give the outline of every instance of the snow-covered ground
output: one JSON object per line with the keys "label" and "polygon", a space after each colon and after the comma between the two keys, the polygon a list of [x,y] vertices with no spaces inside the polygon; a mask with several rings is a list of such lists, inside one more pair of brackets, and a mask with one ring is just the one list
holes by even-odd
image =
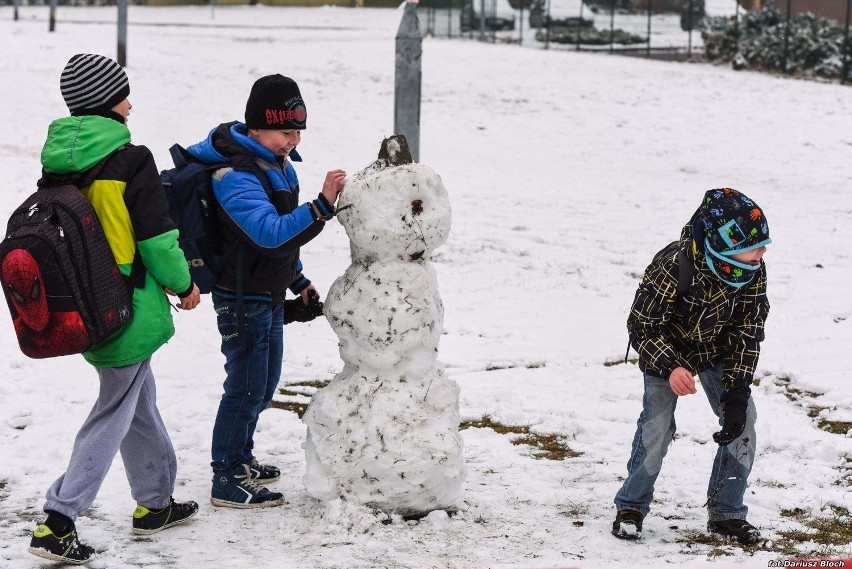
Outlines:
{"label": "snow-covered ground", "polygon": [[[196,521],[149,538],[132,538],[129,519],[134,508],[120,461],[116,461],[93,508],[77,522],[81,537],[100,551],[92,568],[307,567],[515,568],[660,566],[763,567],[781,558],[782,531],[803,527],[781,512],[800,508],[814,517],[851,504],[852,437],[818,429],[819,420],[852,421],[852,254],[852,172],[852,96],[842,86],[734,72],[727,68],[427,38],[424,44],[421,161],[440,173],[454,209],[451,237],[432,257],[446,311],[439,358],[461,389],[461,418],[532,427],[534,433],[559,434],[581,456],[560,461],[534,459],[532,450],[486,428],[464,429],[467,510],[450,517],[438,512],[416,523],[386,518],[341,502],[325,510],[302,487],[305,428],[294,414],[274,408],[261,416],[257,438],[259,458],[279,465],[285,473],[274,488],[285,493],[289,505],[259,512],[210,507],[209,443],[224,372],[210,298],[196,311],[175,315],[179,334],[154,357],[160,406],[179,455],[177,499],[196,499],[203,507]],[[639,277],[653,254],[677,235],[707,189],[721,186],[740,188],[766,210],[774,241],[767,254],[771,310],[754,395],[758,408],[758,453],[747,498],[751,519],[770,541],[753,550],[717,544],[705,536],[704,494],[714,449],[715,422],[702,395],[684,398],[677,413],[679,433],[667,457],[641,543],[624,543],[609,536],[613,496],[620,484],[641,402],[642,380],[635,364],[605,365],[624,358],[626,315]],[[131,6],[128,49],[133,141],[150,146],[161,168],[169,167],[168,146],[196,142],[221,120],[241,119],[250,85],[260,75],[279,72],[298,80],[310,114],[298,168],[305,199],[317,194],[326,171],[339,166],[352,173],[371,163],[393,124],[394,38],[401,11],[368,9],[146,8]],[[74,436],[97,393],[95,374],[79,357],[34,362],[20,354],[8,319],[0,330],[0,567],[27,569],[45,566],[25,551],[47,488],[67,463]],[[2,221],[35,188],[41,146],[50,120],[67,112],[58,90],[59,73],[70,56],[81,51],[115,54],[114,8],[59,8],[57,32],[47,33],[47,7],[23,8],[18,23],[7,6],[0,9],[0,170],[3,180]],[[283,384],[328,380],[342,369],[335,333],[323,319],[287,327]],[[302,252],[307,273],[323,294],[349,264],[349,243],[343,228],[333,223]],[[804,541],[800,552],[852,557],[850,544],[824,546]]]}

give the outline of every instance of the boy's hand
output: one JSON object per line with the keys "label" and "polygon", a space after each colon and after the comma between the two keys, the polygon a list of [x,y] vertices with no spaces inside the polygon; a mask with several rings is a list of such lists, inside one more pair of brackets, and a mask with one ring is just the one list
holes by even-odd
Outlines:
{"label": "boy's hand", "polygon": [[744,395],[733,395],[724,403],[723,412],[723,425],[721,430],[713,434],[713,439],[721,446],[726,446],[741,436],[744,431],[746,422],[746,414],[748,403],[748,397]]}
{"label": "boy's hand", "polygon": [[325,180],[321,192],[328,202],[329,204],[334,205],[339,195],[343,191],[344,181],[346,176],[346,172],[340,169],[336,169],[331,171],[327,172]]}
{"label": "boy's hand", "polygon": [[674,369],[669,378],[670,387],[675,394],[679,396],[683,396],[696,393],[696,388],[693,374],[688,370],[682,367],[679,367]]}
{"label": "boy's hand", "polygon": [[284,320],[285,325],[294,322],[308,322],[322,315],[324,306],[320,299],[319,294],[313,289],[308,296],[309,302],[305,303],[303,298],[299,297],[289,300],[284,301],[284,309],[285,313]]}

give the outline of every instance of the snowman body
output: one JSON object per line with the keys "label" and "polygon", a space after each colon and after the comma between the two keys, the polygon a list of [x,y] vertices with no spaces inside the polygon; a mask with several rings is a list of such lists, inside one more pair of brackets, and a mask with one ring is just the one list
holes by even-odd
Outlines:
{"label": "snowman body", "polygon": [[422,514],[437,509],[454,509],[460,501],[465,472],[462,441],[459,434],[458,385],[446,375],[436,359],[443,321],[443,310],[435,272],[428,260],[433,250],[447,240],[451,217],[448,196],[439,176],[427,166],[419,164],[389,165],[380,160],[347,180],[345,191],[340,196],[338,218],[350,238],[352,263],[334,283],[325,299],[325,315],[339,338],[340,353],[345,366],[329,385],[315,393],[302,421],[307,425],[305,486],[309,494],[325,503],[341,497],[388,512],[407,516]]}

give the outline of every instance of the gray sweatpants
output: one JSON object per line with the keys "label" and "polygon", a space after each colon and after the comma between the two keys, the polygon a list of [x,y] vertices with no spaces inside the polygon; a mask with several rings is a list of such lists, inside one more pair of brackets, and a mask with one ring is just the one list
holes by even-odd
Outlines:
{"label": "gray sweatpants", "polygon": [[114,368],[96,368],[100,379],[100,390],[98,399],[77,435],[67,470],[47,491],[44,509],[58,512],[74,520],[91,506],[108,472],[116,453],[120,451],[134,501],[151,509],[159,509],[167,506],[174,489],[177,465],[173,447],[156,405],[156,393],[155,382],[148,359],[137,364]]}

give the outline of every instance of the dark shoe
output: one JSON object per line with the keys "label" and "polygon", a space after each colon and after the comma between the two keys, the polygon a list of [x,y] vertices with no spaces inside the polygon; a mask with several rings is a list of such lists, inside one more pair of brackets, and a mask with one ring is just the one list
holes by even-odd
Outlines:
{"label": "dark shoe", "polygon": [[256,459],[253,459],[250,465],[251,478],[256,481],[262,483],[269,483],[277,481],[280,477],[280,471],[276,466],[260,464]]}
{"label": "dark shoe", "polygon": [[723,537],[736,539],[740,544],[750,545],[756,543],[760,538],[760,533],[758,529],[743,519],[732,519],[728,520],[712,521],[708,522],[708,531],[723,536]]}
{"label": "dark shoe", "polygon": [[636,540],[640,538],[642,529],[643,516],[640,512],[633,510],[626,509],[618,511],[617,515],[612,527],[612,534],[618,538],[628,540]]}
{"label": "dark shoe", "polygon": [[232,473],[224,472],[214,473],[211,495],[211,503],[215,506],[238,508],[260,508],[276,506],[286,503],[282,493],[269,491],[258,482],[252,479],[249,465],[243,464]]}
{"label": "dark shoe", "polygon": [[68,564],[81,565],[89,562],[95,552],[93,548],[79,542],[75,528],[72,526],[69,532],[62,536],[56,536],[47,525],[41,524],[34,530],[28,552],[39,557]]}
{"label": "dark shoe", "polygon": [[170,504],[165,508],[158,510],[151,510],[139,504],[134,511],[132,522],[132,533],[138,535],[150,535],[172,526],[186,522],[197,514],[199,507],[195,501],[177,502],[170,498]]}

